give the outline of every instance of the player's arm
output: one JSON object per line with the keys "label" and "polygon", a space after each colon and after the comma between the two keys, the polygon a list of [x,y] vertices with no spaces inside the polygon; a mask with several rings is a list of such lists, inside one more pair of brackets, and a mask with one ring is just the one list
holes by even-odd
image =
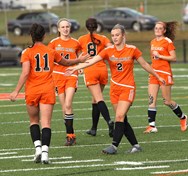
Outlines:
{"label": "player's arm", "polygon": [[155,59],[160,59],[168,61],[176,62],[176,54],[175,50],[172,50],[168,53],[170,53],[170,56],[160,55],[158,51],[153,51],[152,53]]}
{"label": "player's arm", "polygon": [[62,58],[60,62],[57,62],[62,65],[67,66],[75,65],[76,64],[85,62],[88,58],[89,60],[90,55],[89,57],[89,54],[83,55],[83,52],[82,55],[81,53],[77,59],[68,59]]}
{"label": "player's arm", "polygon": [[87,60],[87,62],[78,64],[78,65],[71,67],[67,68],[66,73],[66,75],[71,75],[73,72],[78,70],[81,69],[88,67],[102,60],[102,57],[98,55],[96,56],[95,56],[91,59]]}
{"label": "player's arm", "polygon": [[15,101],[18,94],[22,88],[28,78],[30,71],[30,62],[28,61],[24,62],[22,64],[22,72],[18,81],[17,85],[15,89],[10,95],[9,97],[11,101]]}
{"label": "player's arm", "polygon": [[165,80],[158,75],[149,64],[145,61],[143,57],[142,56],[138,58],[137,61],[142,67],[142,68],[148,72],[149,73],[155,76],[158,80],[164,84],[165,84]]}

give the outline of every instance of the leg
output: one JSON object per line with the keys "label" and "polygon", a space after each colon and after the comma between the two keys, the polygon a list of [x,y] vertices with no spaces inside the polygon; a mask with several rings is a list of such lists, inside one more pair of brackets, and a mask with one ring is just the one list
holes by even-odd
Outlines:
{"label": "leg", "polygon": [[100,112],[104,118],[108,125],[109,129],[109,136],[112,137],[113,135],[113,128],[114,124],[110,117],[109,111],[107,107],[105,102],[104,101],[103,97],[102,92],[104,88],[104,85],[94,84],[96,85],[92,85],[88,87],[94,99],[97,103],[98,108]]}
{"label": "leg", "polygon": [[164,100],[164,104],[172,109],[173,111],[176,115],[176,116],[180,118],[180,121],[181,131],[186,131],[187,127],[187,117],[182,111],[180,107],[176,102],[171,99],[171,85],[167,85],[169,86],[161,86],[162,94]]}
{"label": "leg", "polygon": [[129,153],[134,153],[142,151],[141,147],[139,146],[141,145],[139,145],[133,130],[131,126],[128,121],[127,116],[125,116],[124,123],[125,125],[124,134],[129,142],[132,146],[132,148],[126,152]]}
{"label": "leg", "polygon": [[74,117],[72,106],[72,104],[75,92],[75,88],[71,87],[68,87],[65,91],[65,122],[67,134],[67,140],[65,144],[67,146],[74,145],[76,142],[76,135],[74,133],[73,123]]}
{"label": "leg", "polygon": [[39,122],[39,107],[33,106],[32,106],[27,105],[27,111],[29,115],[30,119],[30,134],[35,147],[35,151],[34,162],[39,163],[41,160],[41,136]]}
{"label": "leg", "polygon": [[114,132],[112,145],[104,149],[102,152],[108,154],[115,154],[117,152],[117,148],[119,145],[124,134],[125,126],[124,122],[125,114],[127,114],[128,111],[131,104],[130,102],[124,101],[119,101],[118,104],[113,104],[113,107],[116,113],[115,122],[115,127]]}
{"label": "leg", "polygon": [[50,144],[51,140],[51,121],[53,109],[53,105],[49,104],[44,104],[40,103],[41,120],[42,132],[42,157],[41,159],[42,163],[47,164],[49,163],[48,154]]}
{"label": "leg", "polygon": [[144,132],[145,133],[157,132],[157,128],[155,126],[156,124],[155,123],[157,111],[156,106],[157,98],[159,89],[159,85],[157,84],[149,84],[148,90],[149,100],[148,115],[148,121],[149,125]]}

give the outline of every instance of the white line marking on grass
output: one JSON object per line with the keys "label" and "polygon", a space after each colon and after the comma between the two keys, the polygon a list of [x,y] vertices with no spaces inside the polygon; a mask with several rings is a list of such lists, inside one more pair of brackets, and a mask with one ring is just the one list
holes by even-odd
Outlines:
{"label": "white line marking on grass", "polygon": [[17,154],[17,152],[6,152],[4,153],[0,153],[0,156],[7,155]]}
{"label": "white line marking on grass", "polygon": [[184,162],[188,161],[187,157],[186,159],[170,160],[165,160],[151,161],[145,161],[141,163],[146,164],[150,164],[163,163],[172,163],[176,162],[174,163],[179,162]]}
{"label": "white line marking on grass", "polygon": [[9,87],[15,85],[13,84],[5,84],[1,83],[0,86],[5,87]]}
{"label": "white line marking on grass", "polygon": [[187,162],[188,160],[186,157],[185,159],[171,160],[162,160],[148,161],[141,161],[137,162],[123,161],[113,162],[121,165],[125,164],[126,165],[144,165],[148,164],[146,165],[151,164],[166,163],[172,163],[183,162]]}
{"label": "white line marking on grass", "polygon": [[[68,159],[72,159],[72,156],[69,156],[65,157],[55,157],[49,159],[51,160],[55,160]],[[32,159],[24,159],[20,161],[27,162],[33,161],[33,159]]]}
{"label": "white line marking on grass", "polygon": [[19,156],[14,156],[4,157],[0,157],[0,160],[9,159],[14,159],[23,158],[27,158],[34,157],[34,155],[21,155]]}
{"label": "white line marking on grass", "polygon": [[3,77],[11,76],[12,77],[13,76],[17,76],[21,74],[15,73],[1,73],[0,76]]}
{"label": "white line marking on grass", "polygon": [[[31,135],[30,134],[29,132],[26,133],[13,133],[1,134],[0,137],[15,136]],[[158,126],[158,128],[175,128],[180,126],[178,125],[162,125]],[[63,130],[61,131],[53,131],[53,134],[65,133],[65,131]],[[145,129],[145,126],[134,127],[133,125],[133,129]],[[101,128],[96,130],[100,131],[106,131],[109,129],[105,128]],[[84,130],[75,130],[75,132],[84,132],[85,134],[86,129]],[[83,118],[82,120],[89,120],[92,118]],[[8,124],[10,123],[3,122],[5,123],[0,123],[1,124]],[[11,124],[16,124],[20,122],[16,122],[14,123],[12,122]],[[25,123],[29,123],[27,120]],[[77,120],[81,120],[82,119],[79,119]],[[134,117],[136,117],[135,115]],[[76,120],[78,119],[74,119]],[[62,121],[61,119],[60,121]]]}
{"label": "white line marking on grass", "polygon": [[[164,176],[164,175],[169,175],[169,176],[172,174],[174,175],[174,174],[186,174],[187,175],[186,173],[188,173],[188,169],[187,170],[175,170],[175,171],[161,171],[161,172],[151,172],[151,174],[158,175],[158,174],[165,174],[163,175]],[[170,175],[169,174],[170,174]]]}
{"label": "white line marking on grass", "polygon": [[[171,140],[155,141],[141,141],[138,143],[146,144],[151,143],[149,144],[154,143],[171,143],[184,142],[188,142],[188,139],[184,139],[182,140]],[[77,148],[92,147],[98,147],[110,145],[110,143],[103,143],[105,144],[100,144],[84,145],[76,145],[72,146],[73,148]],[[0,149],[0,152],[5,152],[16,151],[29,150],[33,150],[33,148],[14,148],[10,149]],[[52,146],[49,148],[54,149],[67,149],[67,146]],[[121,143],[121,145],[128,145],[128,143]],[[32,156],[34,155],[29,155]]]}
{"label": "white line marking on grass", "polygon": [[[33,171],[46,170],[50,170],[63,169],[67,169],[82,168],[86,168],[99,167],[114,166],[120,165],[118,164],[113,163],[111,164],[100,164],[84,165],[79,165],[69,166],[55,167],[51,167],[39,168],[35,168],[19,169],[4,170],[0,170],[0,173],[4,173],[17,172],[24,172]],[[133,168],[136,169],[136,167]],[[166,167],[168,166],[163,166]]]}
{"label": "white line marking on grass", "polygon": [[163,168],[168,168],[171,166],[148,166],[144,167],[140,167],[126,168],[116,168],[114,169],[120,171],[131,170],[143,170],[150,169]]}
{"label": "white line marking on grass", "polygon": [[105,161],[102,159],[95,159],[91,160],[79,160],[67,161],[53,162],[53,164],[64,164],[77,163],[83,163],[88,162],[86,163],[91,162],[96,162]]}
{"label": "white line marking on grass", "polygon": [[[19,111],[17,112],[4,112],[0,113],[0,115],[8,115],[23,114],[27,114],[27,112],[25,111]],[[148,108],[148,107],[147,103],[146,105],[135,105],[130,108],[132,109],[144,108]],[[76,109],[75,107],[74,111],[84,111],[82,112],[87,111],[91,111],[91,108],[82,108]],[[53,110],[53,113],[62,112],[62,110],[60,109],[58,110]],[[188,104],[181,104],[181,108],[182,107],[186,106],[186,108]],[[165,105],[158,105],[158,108],[163,107],[165,107]],[[110,110],[113,108],[111,106],[107,108]],[[187,97],[183,97],[183,99],[186,99],[188,96]]]}

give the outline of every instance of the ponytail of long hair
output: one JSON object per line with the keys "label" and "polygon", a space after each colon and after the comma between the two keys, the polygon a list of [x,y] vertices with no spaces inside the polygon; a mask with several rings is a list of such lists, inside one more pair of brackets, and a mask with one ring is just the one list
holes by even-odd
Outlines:
{"label": "ponytail of long hair", "polygon": [[86,27],[87,29],[90,33],[91,41],[96,45],[100,45],[101,41],[97,39],[93,36],[93,32],[95,32],[97,28],[97,20],[94,18],[90,18],[86,20]]}
{"label": "ponytail of long hair", "polygon": [[34,23],[31,28],[30,30],[30,34],[32,39],[32,45],[28,47],[31,48],[34,46],[35,42],[42,42],[44,38],[45,32],[45,30],[43,26],[39,24],[35,23]]}

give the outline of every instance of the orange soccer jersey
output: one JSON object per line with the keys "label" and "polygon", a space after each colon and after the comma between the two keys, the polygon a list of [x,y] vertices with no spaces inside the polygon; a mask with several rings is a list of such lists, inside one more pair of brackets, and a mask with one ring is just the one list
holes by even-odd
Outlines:
{"label": "orange soccer jersey", "polygon": [[142,55],[141,51],[134,46],[125,44],[124,48],[122,50],[118,51],[115,47],[114,45],[107,48],[100,52],[99,54],[102,58],[107,60],[109,64],[111,71],[111,78],[110,95],[111,103],[113,104],[117,104],[119,100],[133,102],[135,95],[135,84],[133,70],[134,66],[134,62],[135,58],[136,60]]}
{"label": "orange soccer jersey", "polygon": [[175,47],[173,43],[169,38],[166,37],[162,39],[163,40],[158,41],[155,39],[154,38],[151,42],[151,54],[152,66],[153,68],[156,72],[166,74],[172,76],[172,73],[170,63],[169,61],[163,60],[159,58],[153,58],[152,52],[155,51],[159,51],[157,52],[161,55],[168,56],[170,56],[170,51],[175,50]]}
{"label": "orange soccer jersey", "polygon": [[[77,54],[81,51],[80,49],[80,45],[78,41],[79,40],[73,39],[75,38],[70,38],[70,39],[66,41],[61,39],[62,38],[58,37],[54,39],[47,45],[51,48],[54,49],[66,59],[77,59]],[[65,66],[60,65],[56,64],[54,67],[54,71],[53,78],[56,80],[62,79],[62,75],[63,75],[67,67]],[[73,74],[78,75],[78,73],[76,72]]]}
{"label": "orange soccer jersey", "polygon": [[[110,41],[106,36],[97,34],[95,33],[93,33],[94,38],[98,40],[100,40],[100,44],[99,45],[95,45],[91,40],[91,38],[90,34],[88,34],[81,36],[78,40],[81,46],[82,52],[90,54],[90,56],[94,56],[99,54],[101,50],[102,51],[105,48],[108,43],[110,43]],[[89,67],[84,69],[84,73],[90,72],[91,74],[91,71],[95,71],[94,72],[99,69],[105,69],[105,70],[107,69],[106,65],[104,61],[101,61]]]}
{"label": "orange soccer jersey", "polygon": [[115,84],[120,86],[131,87],[133,88],[135,85],[133,70],[134,66],[134,60],[139,58],[142,54],[141,51],[134,46],[132,45],[128,45],[126,44],[123,49],[119,51],[116,49],[114,45],[107,48],[100,52],[99,54],[102,58],[107,60],[109,64],[111,71],[111,82],[113,82]]}
{"label": "orange soccer jersey", "polygon": [[25,62],[29,61],[30,63],[30,73],[27,80],[26,79],[25,90],[25,95],[33,93],[31,94],[37,93],[39,94],[48,92],[52,90],[54,90],[54,85],[52,77],[53,68],[54,66],[54,62],[58,62],[62,59],[60,55],[55,51],[44,45],[43,44],[35,44],[32,48],[28,48],[23,51],[22,54],[21,61],[22,63]]}

